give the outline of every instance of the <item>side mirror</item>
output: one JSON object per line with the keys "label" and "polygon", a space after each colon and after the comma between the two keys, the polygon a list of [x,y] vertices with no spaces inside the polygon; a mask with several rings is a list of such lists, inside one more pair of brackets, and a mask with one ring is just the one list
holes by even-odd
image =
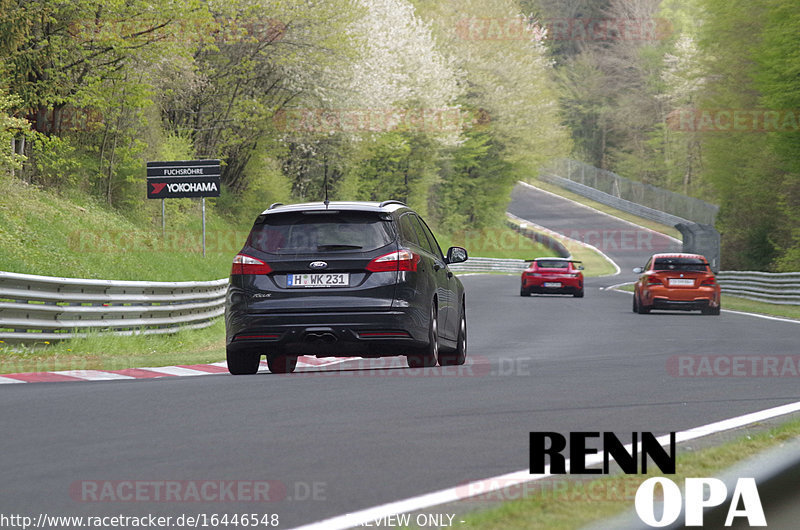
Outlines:
{"label": "side mirror", "polygon": [[450,264],[461,263],[467,261],[468,257],[468,254],[465,248],[459,247],[450,247],[447,252],[446,259],[447,263]]}
{"label": "side mirror", "polygon": [[637,267],[633,269],[633,272],[639,274],[643,273],[644,271],[643,267]]}
{"label": "side mirror", "polygon": [[579,271],[580,269],[581,271],[584,270],[584,266],[583,265],[580,265],[577,267]]}

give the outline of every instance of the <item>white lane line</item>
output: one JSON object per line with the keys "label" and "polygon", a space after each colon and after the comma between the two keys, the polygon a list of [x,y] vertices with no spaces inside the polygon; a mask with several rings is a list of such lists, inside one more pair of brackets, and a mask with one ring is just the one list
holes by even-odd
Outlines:
{"label": "white lane line", "polygon": [[559,232],[554,231],[531,221],[517,216],[513,214],[506,212],[506,215],[519,222],[529,223],[535,230],[543,232],[552,237],[559,240],[573,242],[576,244],[592,250],[598,253],[612,265],[615,269],[615,274],[607,275],[601,277],[612,277],[620,274],[621,270],[614,260],[612,259],[598,248],[592,245],[569,237]]}
{"label": "white lane line", "polygon": [[600,289],[607,290],[613,290],[619,292],[625,292],[630,294],[634,294],[627,291],[620,290],[619,287],[625,286],[628,285],[632,285],[636,282],[630,281],[628,282],[624,282],[603,288]]}
{"label": "white lane line", "polygon": [[[422,510],[431,507],[463,500],[470,497],[485,495],[494,491],[540,480],[550,476],[548,465],[545,474],[531,475],[527,469],[468,483],[418,496],[353,512],[295,528],[294,530],[337,530],[366,525],[391,515]],[[676,444],[703,437],[788,414],[800,411],[800,401],[696,427],[676,433]],[[603,455],[599,453],[592,455],[587,455],[585,465],[590,466],[603,463]],[[669,444],[671,435],[667,434],[656,438],[662,446]],[[628,444],[624,448],[630,453],[633,444]],[[571,463],[566,459],[567,470]]]}
{"label": "white lane line", "polygon": [[0,376],[0,384],[8,384],[21,383],[25,383],[25,381],[19,380],[17,379],[4,377]]}
{"label": "white lane line", "polygon": [[800,320],[785,318],[778,317],[755,313],[753,313],[735,310],[722,309],[723,312],[725,312],[743,315],[755,317],[769,320],[799,324],[800,324]]}
{"label": "white lane line", "polygon": [[164,367],[148,367],[140,368],[140,370],[145,370],[156,373],[177,376],[189,376],[212,375],[208,372],[175,366],[166,366]]}
{"label": "white lane line", "polygon": [[56,371],[51,373],[68,376],[91,381],[104,380],[135,379],[135,377],[105,371],[93,370],[69,370],[65,371]]}
{"label": "white lane line", "polygon": [[680,240],[669,235],[663,233],[637,224],[600,210],[554,193],[537,187],[522,181],[517,182],[525,187],[528,187],[540,192],[571,202],[577,205],[609,217],[611,217],[617,220],[640,229],[648,231],[667,238],[676,243],[683,243]]}

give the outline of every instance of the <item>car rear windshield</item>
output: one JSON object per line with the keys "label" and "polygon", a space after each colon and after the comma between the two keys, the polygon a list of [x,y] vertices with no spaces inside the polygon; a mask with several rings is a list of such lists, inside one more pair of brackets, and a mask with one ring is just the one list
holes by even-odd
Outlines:
{"label": "car rear windshield", "polygon": [[390,221],[383,219],[380,214],[368,212],[339,212],[311,213],[291,212],[293,213],[264,215],[256,221],[248,239],[248,245],[265,252],[285,254],[294,253],[321,253],[355,251],[371,251],[382,247],[393,241],[394,237]]}
{"label": "car rear windshield", "polygon": [[705,261],[698,258],[659,258],[655,260],[654,266],[654,270],[697,271],[707,271],[707,265]]}
{"label": "car rear windshield", "polygon": [[560,260],[540,260],[536,262],[539,268],[548,268],[567,269],[569,265],[569,262]]}

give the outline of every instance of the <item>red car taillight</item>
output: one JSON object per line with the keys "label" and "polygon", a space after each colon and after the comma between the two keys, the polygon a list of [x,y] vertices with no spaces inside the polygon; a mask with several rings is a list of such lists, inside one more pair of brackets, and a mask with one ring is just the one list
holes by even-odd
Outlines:
{"label": "red car taillight", "polygon": [[272,268],[268,264],[263,261],[244,254],[238,254],[233,261],[231,274],[248,274],[252,275],[263,274],[268,274],[272,272]]}
{"label": "red car taillight", "polygon": [[662,285],[663,283],[659,278],[654,276],[650,276],[649,278],[648,276],[647,284],[650,285]]}
{"label": "red car taillight", "polygon": [[716,284],[715,278],[711,277],[704,280],[703,281],[701,284],[701,286],[715,286]]}
{"label": "red car taillight", "polygon": [[400,271],[417,271],[417,265],[421,258],[420,256],[406,249],[401,250],[380,256],[372,260],[367,264],[366,269],[371,272]]}

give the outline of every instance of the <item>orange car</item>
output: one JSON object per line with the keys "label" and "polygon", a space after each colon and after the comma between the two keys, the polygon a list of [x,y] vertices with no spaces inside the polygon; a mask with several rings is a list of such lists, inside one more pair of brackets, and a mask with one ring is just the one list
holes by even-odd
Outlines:
{"label": "orange car", "polygon": [[640,314],[647,314],[653,309],[680,310],[700,310],[703,314],[720,315],[720,287],[705,257],[699,254],[665,253],[663,254],[654,254],[643,268],[637,267],[632,271],[641,275],[634,287],[633,311]]}

